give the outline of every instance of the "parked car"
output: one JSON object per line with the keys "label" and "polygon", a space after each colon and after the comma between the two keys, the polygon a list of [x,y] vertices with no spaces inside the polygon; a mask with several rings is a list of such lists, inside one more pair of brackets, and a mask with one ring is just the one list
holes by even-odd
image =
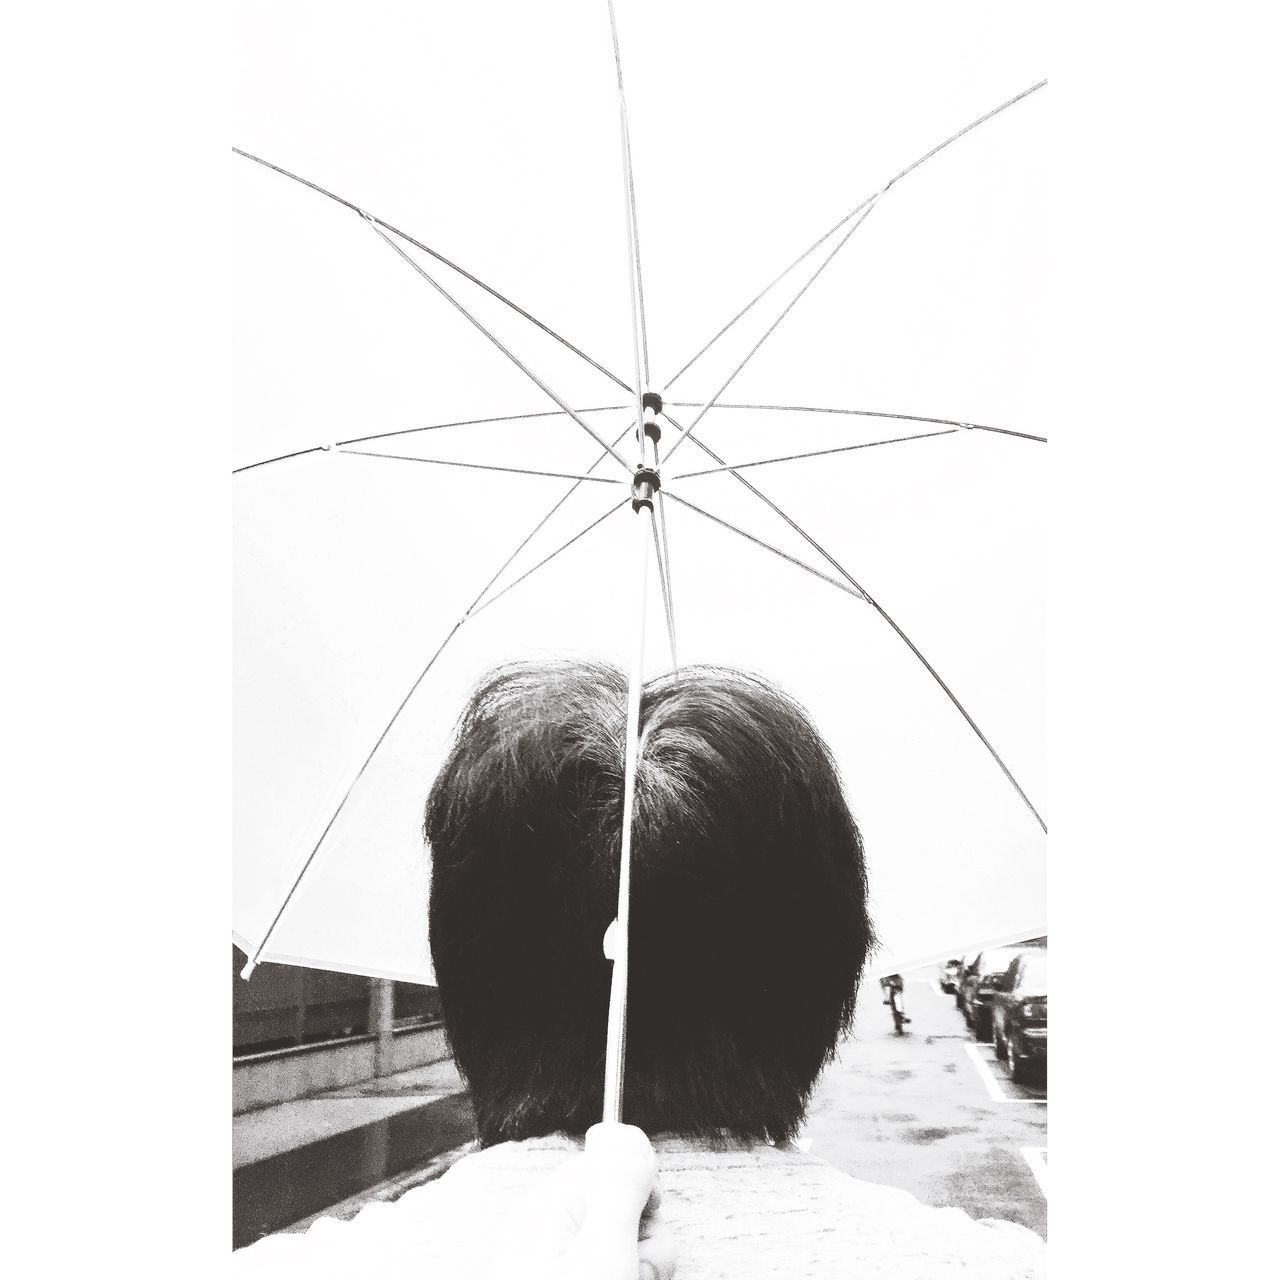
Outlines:
{"label": "parked car", "polygon": [[950,959],[940,966],[939,979],[939,986],[944,993],[954,993],[956,989],[956,984],[962,969],[962,961],[958,959]]}
{"label": "parked car", "polygon": [[990,1005],[996,1057],[1008,1063],[1014,1082],[1024,1083],[1034,1077],[1042,1079],[1047,1069],[1047,978],[1048,954],[1046,950],[1026,951],[1016,957],[999,981],[999,987]]}
{"label": "parked car", "polygon": [[966,1022],[980,1042],[986,1042],[992,1039],[991,1002],[995,993],[996,980],[1007,970],[1014,958],[1022,952],[1023,948],[1006,946],[988,949],[979,953],[967,969],[961,983],[958,998]]}
{"label": "parked car", "polygon": [[962,991],[963,982],[976,956],[975,953],[967,953],[960,959],[960,967],[954,982],[953,990],[956,1007],[963,1012]]}

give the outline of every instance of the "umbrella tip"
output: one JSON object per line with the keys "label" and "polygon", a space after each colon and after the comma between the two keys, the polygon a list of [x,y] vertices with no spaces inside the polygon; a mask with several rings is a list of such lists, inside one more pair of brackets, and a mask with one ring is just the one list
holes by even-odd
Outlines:
{"label": "umbrella tip", "polygon": [[255,960],[249,959],[241,971],[240,974],[241,979],[245,980],[249,979],[256,966]]}

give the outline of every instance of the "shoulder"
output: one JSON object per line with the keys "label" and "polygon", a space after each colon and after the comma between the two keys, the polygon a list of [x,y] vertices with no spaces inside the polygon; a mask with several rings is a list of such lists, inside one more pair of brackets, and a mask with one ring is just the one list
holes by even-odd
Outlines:
{"label": "shoulder", "polygon": [[233,1253],[232,1268],[234,1280],[338,1280],[350,1280],[374,1271],[415,1276],[424,1270],[458,1279],[482,1271],[490,1242],[502,1237],[522,1196],[543,1174],[571,1156],[578,1148],[569,1140],[546,1139],[537,1143],[506,1144],[465,1156],[440,1177],[407,1192],[393,1202],[372,1202],[346,1221],[330,1217],[319,1218],[305,1231],[272,1235]]}
{"label": "shoulder", "polygon": [[776,1274],[766,1266],[770,1257],[813,1277],[859,1274],[886,1278],[980,1274],[990,1280],[1035,1280],[1045,1273],[1045,1244],[1034,1232],[1011,1222],[974,1219],[960,1209],[928,1206],[907,1191],[852,1177],[817,1157],[791,1149],[758,1148],[750,1152],[663,1160],[663,1210],[681,1242],[682,1265],[689,1276],[717,1275],[726,1255],[743,1249],[741,1275]]}
{"label": "shoulder", "polygon": [[857,1179],[811,1156],[805,1159],[811,1162],[815,1183],[863,1223],[869,1215],[881,1219],[888,1235],[903,1237],[908,1235],[935,1250],[977,1251],[985,1258],[1003,1257],[1012,1261],[1043,1260],[1046,1246],[1041,1237],[1026,1227],[1010,1221],[991,1218],[975,1219],[959,1207],[942,1207],[926,1204],[905,1190]]}
{"label": "shoulder", "polygon": [[461,1236],[449,1227],[465,1229],[465,1213],[460,1213],[459,1197],[440,1180],[411,1190],[393,1202],[370,1202],[349,1220],[322,1216],[304,1231],[273,1234],[233,1253],[231,1274],[237,1280],[289,1280],[294,1277],[316,1280],[337,1277],[348,1280],[365,1273],[374,1257],[394,1273],[403,1265],[407,1272],[418,1272],[424,1264],[447,1265],[449,1253]]}

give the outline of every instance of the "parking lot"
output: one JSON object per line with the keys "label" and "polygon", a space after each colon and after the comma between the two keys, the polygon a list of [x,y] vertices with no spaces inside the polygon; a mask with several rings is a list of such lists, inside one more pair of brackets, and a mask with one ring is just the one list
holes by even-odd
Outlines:
{"label": "parking lot", "polygon": [[943,994],[933,968],[906,977],[904,1003],[911,1022],[899,1037],[876,983],[861,994],[853,1033],[818,1086],[802,1138],[812,1152],[854,1176],[903,1188],[932,1205],[959,1207],[976,1217],[998,1217],[1021,1223],[1047,1238],[1048,1166],[1048,1097],[1044,1083],[1014,1084],[1007,1066],[996,1059],[992,1044],[977,1042],[949,994]]}

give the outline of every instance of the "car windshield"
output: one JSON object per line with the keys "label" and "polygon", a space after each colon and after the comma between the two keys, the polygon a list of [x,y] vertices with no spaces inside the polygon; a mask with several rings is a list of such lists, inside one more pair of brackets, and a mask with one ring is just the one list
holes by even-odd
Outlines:
{"label": "car windshield", "polygon": [[1018,952],[1017,948],[1002,948],[983,953],[978,971],[983,975],[1005,972]]}
{"label": "car windshield", "polygon": [[1029,956],[1024,960],[1019,981],[1019,987],[1035,988],[1043,990],[1047,988],[1047,954]]}

